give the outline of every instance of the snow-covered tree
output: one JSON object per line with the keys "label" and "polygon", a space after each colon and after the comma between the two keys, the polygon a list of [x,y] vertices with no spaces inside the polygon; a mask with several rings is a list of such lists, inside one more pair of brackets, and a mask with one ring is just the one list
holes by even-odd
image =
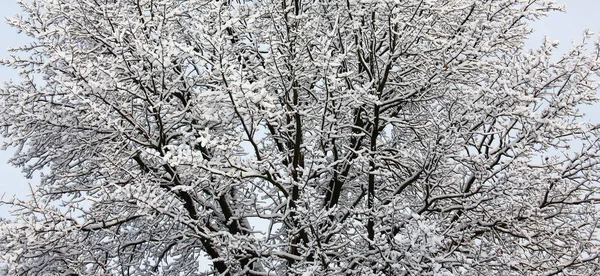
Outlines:
{"label": "snow-covered tree", "polygon": [[11,275],[198,275],[208,273],[224,275],[522,275],[590,275],[600,268],[597,236],[600,165],[600,126],[583,122],[577,106],[597,102],[600,46],[589,51],[590,32],[559,59],[552,58],[556,43],[548,40],[538,48],[524,52],[524,41],[531,32],[526,24],[562,7],[548,0],[262,0],[240,1],[185,0],[26,0],[22,4],[23,13],[8,22],[34,42],[14,50],[21,54],[3,63],[20,71],[21,81],[6,84],[0,91],[0,122],[7,145],[19,149],[11,161],[28,175],[42,171],[42,181],[27,200],[11,200],[16,218],[0,225],[0,258],[10,263]]}

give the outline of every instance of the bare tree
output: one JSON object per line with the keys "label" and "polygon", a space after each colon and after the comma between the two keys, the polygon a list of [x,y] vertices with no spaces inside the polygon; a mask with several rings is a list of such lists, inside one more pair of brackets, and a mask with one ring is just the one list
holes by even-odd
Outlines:
{"label": "bare tree", "polygon": [[[589,275],[598,269],[597,210],[600,149],[598,126],[583,122],[576,106],[596,102],[599,47],[587,52],[591,33],[558,60],[551,59],[555,43],[548,41],[535,50],[523,51],[523,42],[531,31],[527,23],[560,8],[550,1],[520,0],[209,1],[205,0],[35,0],[22,2],[23,13],[9,23],[32,38],[32,44],[14,49],[22,55],[3,62],[21,72],[21,82],[6,84],[0,91],[0,118],[2,133],[19,152],[10,161],[30,175],[43,169],[44,177],[29,199],[6,202],[17,207],[14,220],[0,223],[0,258],[10,263],[11,273],[19,275],[242,275],[353,275]],[[209,265],[198,261],[208,257]]]}

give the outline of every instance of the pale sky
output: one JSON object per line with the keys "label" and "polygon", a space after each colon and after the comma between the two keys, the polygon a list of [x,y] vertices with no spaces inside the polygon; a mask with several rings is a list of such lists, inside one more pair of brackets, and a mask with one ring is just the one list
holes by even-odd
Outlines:
{"label": "pale sky", "polygon": [[[572,41],[580,39],[585,29],[589,29],[594,32],[600,35],[600,0],[558,0],[559,3],[567,4],[567,13],[554,13],[549,17],[543,19],[532,26],[536,31],[530,39],[528,47],[534,47],[542,42],[544,35],[548,35],[552,41],[557,40],[561,42],[558,50],[565,51],[570,47]],[[20,170],[7,164],[7,161],[13,153],[10,151],[0,151],[0,195],[5,194],[4,199],[9,198],[16,194],[19,197],[23,197],[29,194],[29,187],[28,183],[35,185],[39,180],[35,179],[31,180],[26,180]],[[22,45],[28,41],[24,36],[19,35],[3,21],[0,24],[0,58],[8,57],[10,53],[5,50],[9,47]],[[19,13],[19,8],[15,0],[2,0],[2,5],[0,8],[0,18],[10,17]],[[0,66],[0,84],[18,76],[11,70]],[[588,118],[599,123],[600,111],[596,113],[588,112]],[[9,217],[6,207],[0,207],[0,217]],[[591,107],[584,110],[593,110]]]}

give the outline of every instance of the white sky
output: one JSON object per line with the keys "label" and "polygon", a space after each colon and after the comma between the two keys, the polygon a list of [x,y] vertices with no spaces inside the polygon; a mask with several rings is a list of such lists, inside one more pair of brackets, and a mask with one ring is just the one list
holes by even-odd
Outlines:
{"label": "white sky", "polygon": [[[600,0],[558,0],[559,3],[567,4],[567,13],[555,13],[541,21],[535,23],[533,27],[536,31],[529,41],[528,47],[534,47],[542,42],[544,35],[548,35],[552,41],[557,40],[561,42],[558,50],[565,51],[570,47],[572,40],[579,40],[586,28],[600,35]],[[11,157],[12,153],[10,150],[0,152],[0,197],[3,193],[5,199],[9,198],[15,195],[22,197],[26,196],[29,192],[29,183],[35,185],[38,180],[34,179],[30,180],[25,179],[19,169],[11,166],[7,164],[7,160]],[[9,47],[22,45],[26,43],[27,39],[23,36],[18,34],[3,21],[0,24],[0,58],[8,57],[10,53],[5,50]],[[19,8],[15,0],[1,0],[3,5],[0,8],[0,18],[10,17],[19,13]],[[18,76],[10,69],[0,67],[0,84]],[[597,122],[599,121],[600,111],[593,112],[594,109],[588,107],[588,118]],[[0,217],[9,217],[6,207],[0,207]]]}

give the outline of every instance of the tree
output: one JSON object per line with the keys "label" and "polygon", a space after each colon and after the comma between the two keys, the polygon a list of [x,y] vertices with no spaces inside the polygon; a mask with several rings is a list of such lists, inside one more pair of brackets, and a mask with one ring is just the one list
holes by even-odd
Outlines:
{"label": "tree", "polygon": [[[195,275],[207,273],[226,275],[342,274],[385,275],[496,275],[539,274],[590,275],[599,269],[597,236],[600,147],[598,125],[583,122],[577,106],[597,102],[600,46],[586,55],[591,33],[555,62],[551,56],[556,44],[547,39],[538,49],[523,51],[523,42],[531,32],[527,23],[561,7],[550,1],[520,0],[290,1],[126,0],[34,0],[21,3],[24,12],[9,23],[32,38],[32,44],[14,49],[21,54],[3,63],[20,71],[21,82],[6,84],[0,91],[0,119],[8,145],[19,149],[11,161],[29,176],[41,170],[43,178],[28,200],[9,200],[16,208],[14,221],[1,222],[0,256],[10,263],[11,273],[21,275]],[[198,261],[208,257],[210,268]]]}

